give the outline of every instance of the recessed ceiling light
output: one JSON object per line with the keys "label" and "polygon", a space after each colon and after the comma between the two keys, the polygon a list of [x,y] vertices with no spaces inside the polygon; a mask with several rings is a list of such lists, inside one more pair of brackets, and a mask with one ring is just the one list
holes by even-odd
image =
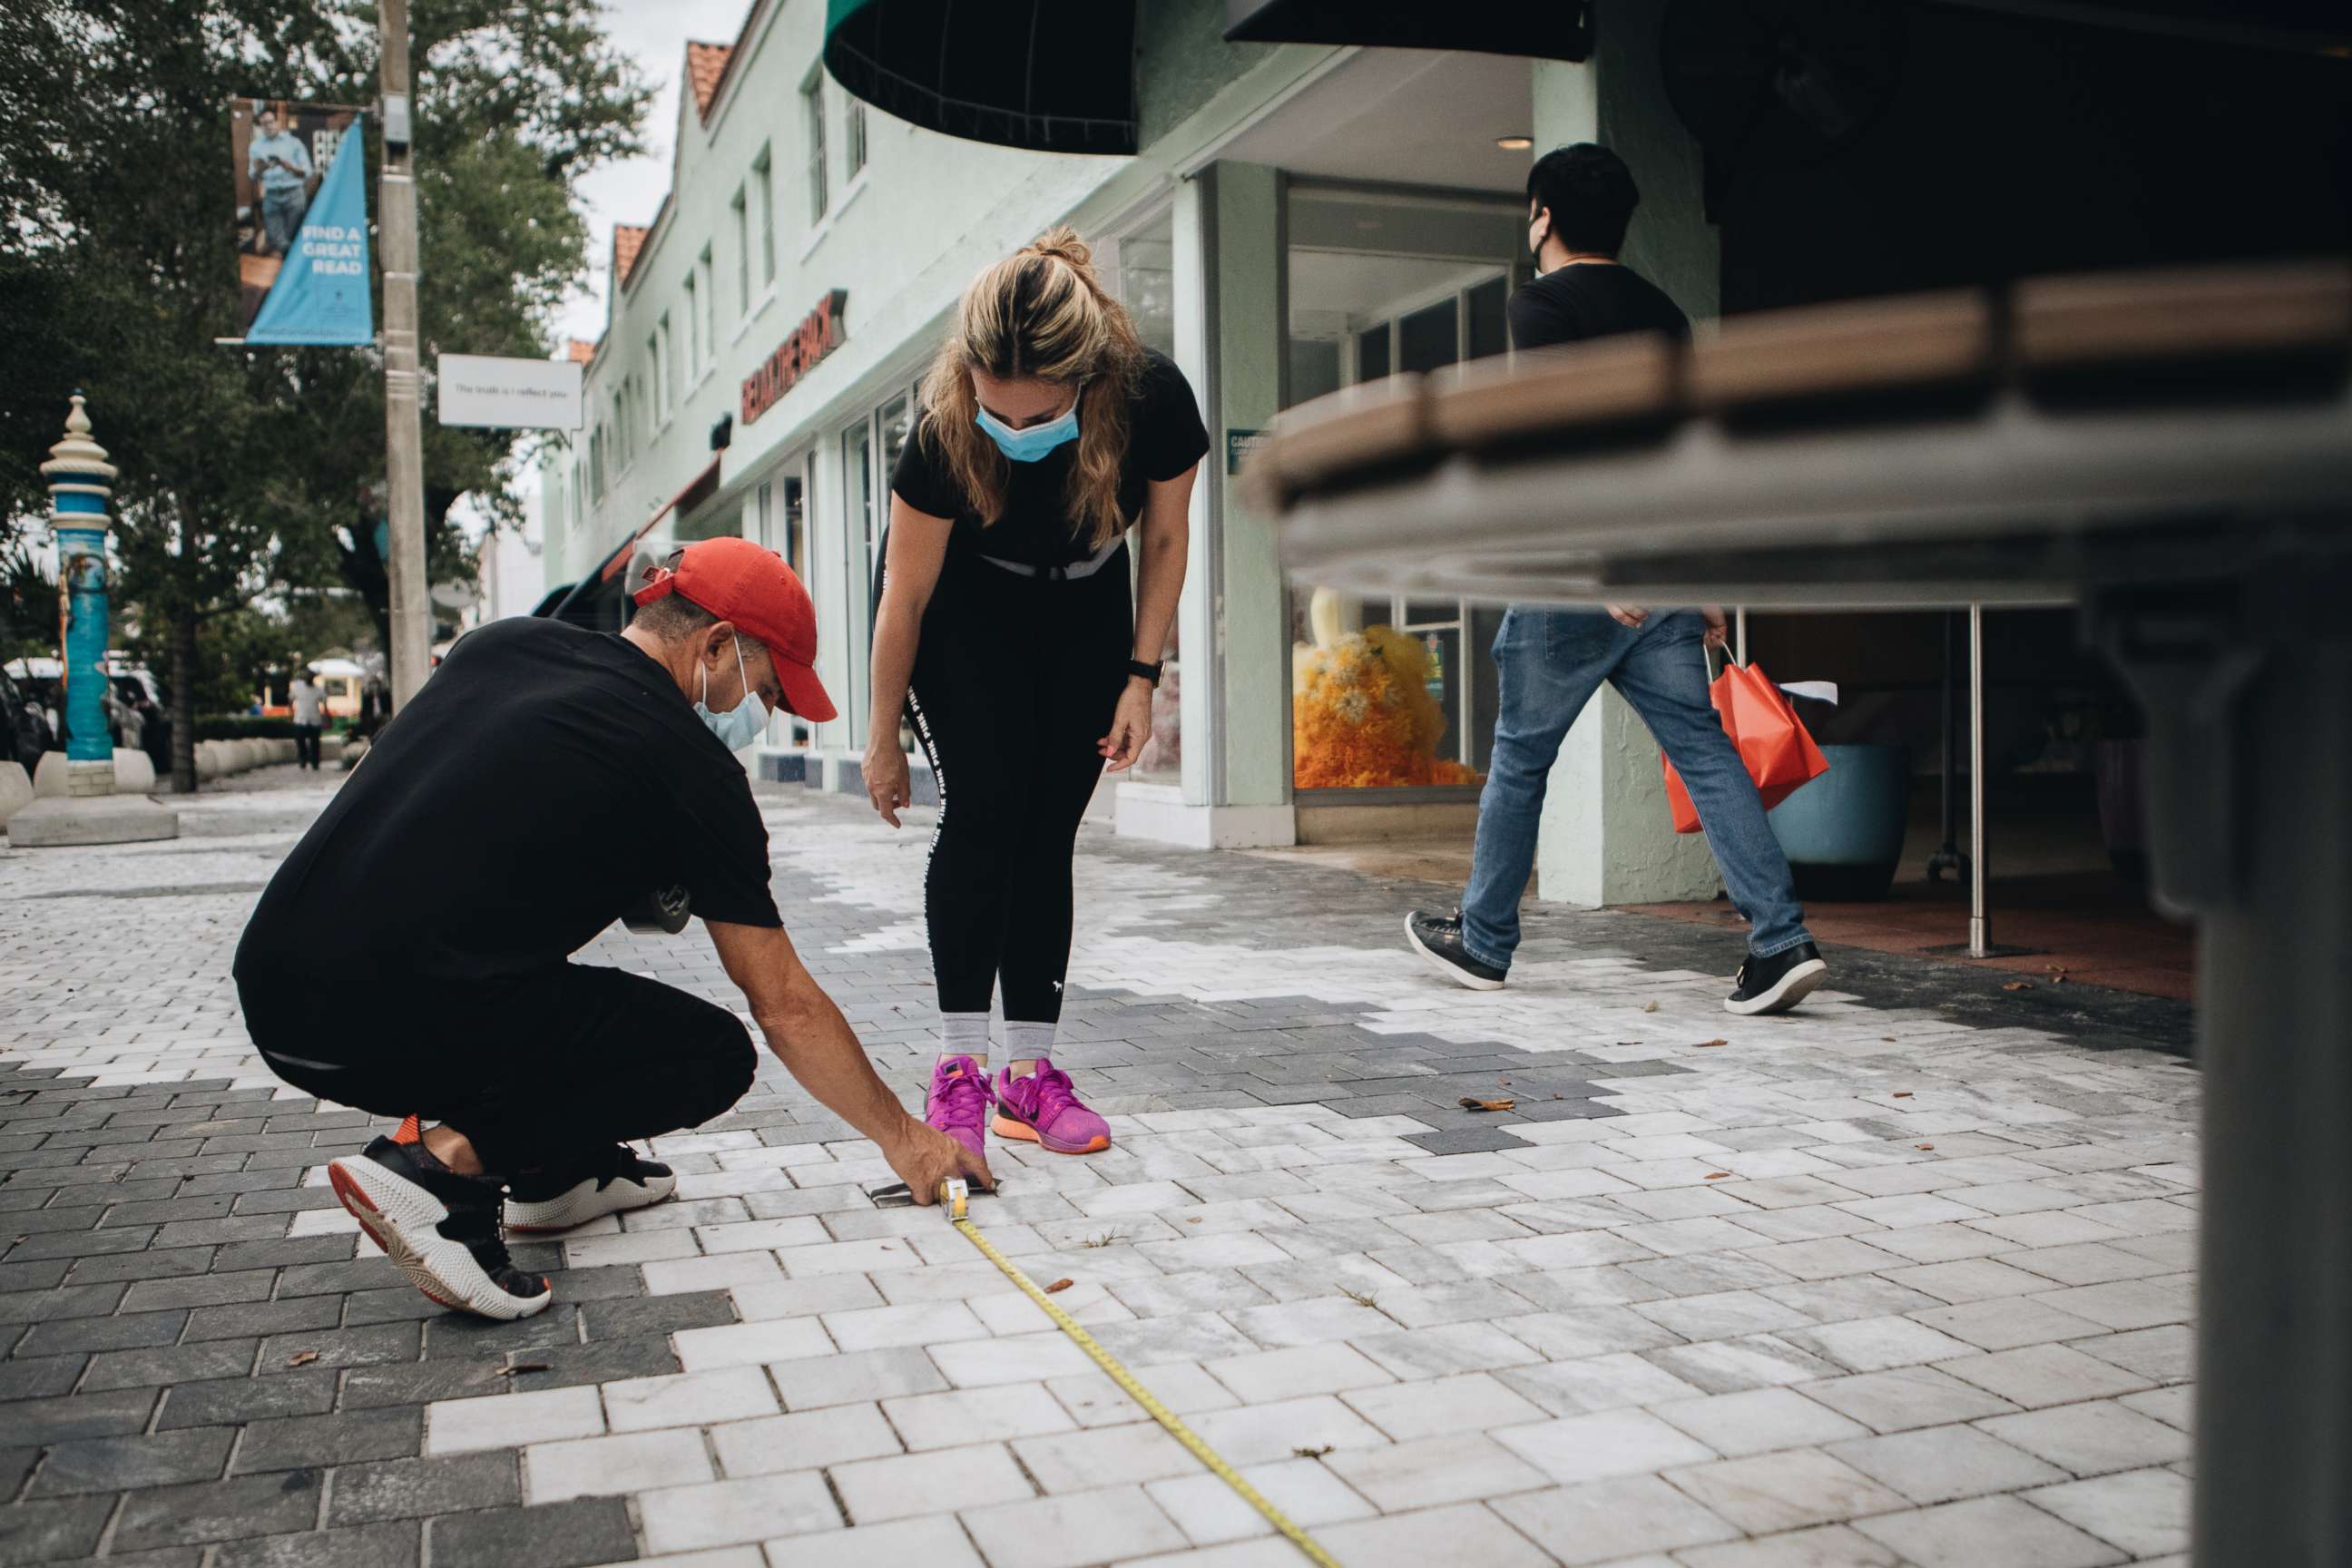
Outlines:
{"label": "recessed ceiling light", "polygon": [[1496,138],[1496,145],[1501,150],[1517,152],[1530,150],[1532,146],[1532,136],[1523,135],[1507,135]]}

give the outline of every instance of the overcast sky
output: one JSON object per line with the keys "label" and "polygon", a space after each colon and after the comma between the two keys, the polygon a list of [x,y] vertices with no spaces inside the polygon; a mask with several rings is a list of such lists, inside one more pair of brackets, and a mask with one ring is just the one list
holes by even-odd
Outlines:
{"label": "overcast sky", "polygon": [[604,298],[613,226],[616,223],[648,224],[668,188],[686,40],[732,43],[752,0],[604,0],[606,31],[657,89],[645,128],[646,156],[603,167],[582,181],[580,189],[591,226],[591,274],[588,286],[571,300],[559,323],[561,334],[593,341],[602,331],[605,321]]}

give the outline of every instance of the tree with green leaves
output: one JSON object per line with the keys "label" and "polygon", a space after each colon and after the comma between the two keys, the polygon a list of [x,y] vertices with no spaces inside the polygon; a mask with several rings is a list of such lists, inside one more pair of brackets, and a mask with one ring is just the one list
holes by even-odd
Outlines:
{"label": "tree with green leaves", "polygon": [[[350,585],[386,625],[386,594],[368,495],[382,482],[384,433],[381,357],[372,349],[232,349],[238,287],[231,242],[227,107],[240,95],[367,104],[374,98],[376,15],[364,0],[13,0],[0,10],[0,298],[9,301],[0,339],[0,509],[12,519],[34,516],[42,499],[36,468],[73,390],[86,391],[98,435],[122,470],[116,491],[117,600],[137,606],[148,643],[169,648],[176,789],[194,789],[193,723],[205,627],[288,586]],[[429,371],[439,352],[546,354],[554,310],[588,261],[576,182],[599,162],[635,151],[647,89],[598,28],[595,0],[414,0],[412,38],[423,265],[423,361]],[[449,514],[468,495],[495,520],[514,520],[517,441],[510,433],[441,429],[427,419],[425,450],[431,580],[470,574],[471,563]],[[368,168],[377,167],[379,126],[370,117]]]}

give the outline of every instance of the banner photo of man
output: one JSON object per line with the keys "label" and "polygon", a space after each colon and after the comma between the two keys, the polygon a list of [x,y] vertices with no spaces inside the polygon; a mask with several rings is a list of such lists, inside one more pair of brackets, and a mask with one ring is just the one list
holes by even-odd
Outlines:
{"label": "banner photo of man", "polygon": [[259,99],[234,100],[230,115],[236,207],[236,228],[240,289],[239,335],[251,343],[351,345],[373,340],[361,111],[353,109]]}

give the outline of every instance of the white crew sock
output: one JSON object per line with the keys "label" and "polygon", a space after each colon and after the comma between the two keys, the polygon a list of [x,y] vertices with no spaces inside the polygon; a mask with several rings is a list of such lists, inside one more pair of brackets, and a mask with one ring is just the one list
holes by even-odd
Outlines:
{"label": "white crew sock", "polygon": [[961,1055],[971,1057],[984,1070],[990,1053],[990,1015],[985,1011],[973,1013],[942,1013],[943,1042],[940,1054],[940,1059]]}
{"label": "white crew sock", "polygon": [[1049,1055],[1055,1044],[1056,1025],[1049,1022],[1018,1021],[1008,1020],[1004,1029],[1006,1051],[1015,1075],[1023,1075],[1034,1069],[1036,1058]]}

